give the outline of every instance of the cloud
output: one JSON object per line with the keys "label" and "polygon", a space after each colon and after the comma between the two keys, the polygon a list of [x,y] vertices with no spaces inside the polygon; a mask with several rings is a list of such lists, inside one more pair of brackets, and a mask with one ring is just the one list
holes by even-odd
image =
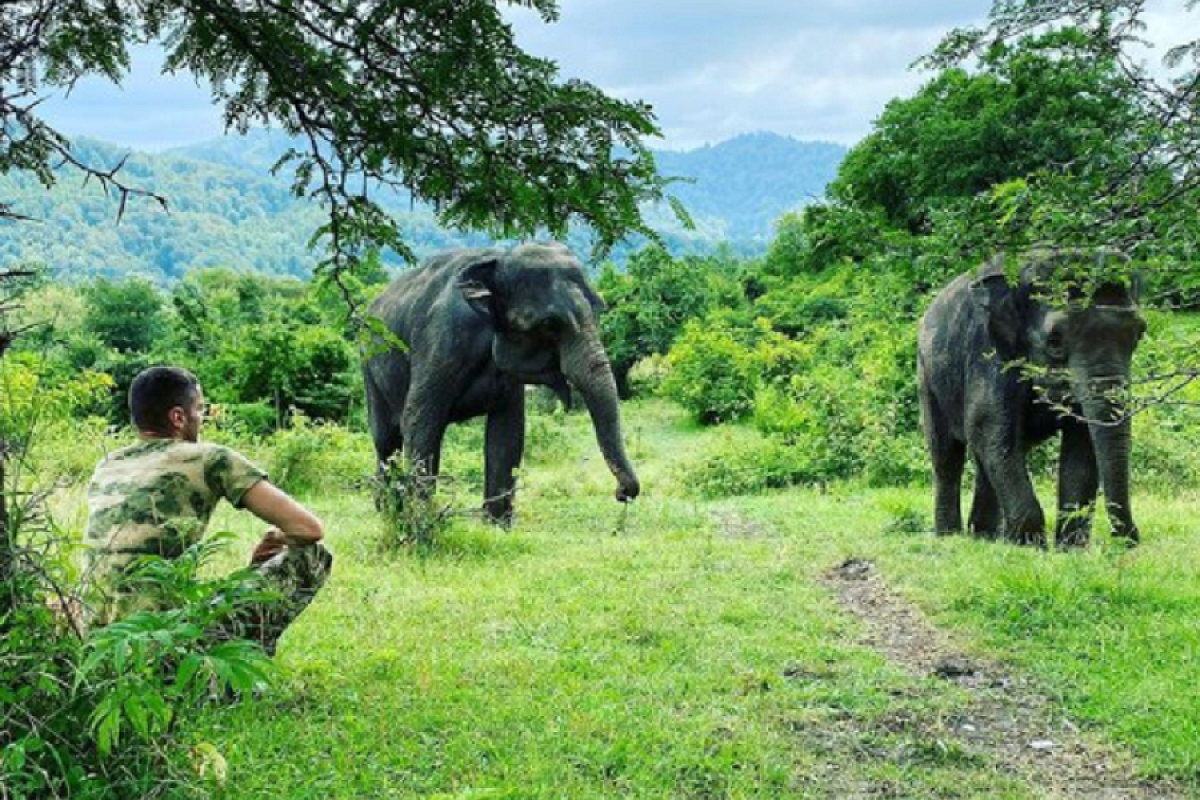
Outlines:
{"label": "cloud", "polygon": [[[651,103],[664,136],[652,146],[687,149],[752,131],[769,130],[797,137],[853,144],[867,133],[890,99],[912,94],[928,76],[909,69],[913,61],[931,50],[951,28],[984,23],[993,0],[578,0],[560,0],[560,21],[547,25],[528,9],[508,7],[507,13],[522,48],[558,62],[562,76],[586,80],[617,96]],[[159,47],[134,47],[134,66],[122,90],[97,79],[83,82],[68,101],[52,100],[43,107],[50,122],[73,134],[84,134],[150,150],[216,137],[223,131],[219,110],[211,105],[209,93],[187,76],[160,76],[162,57]],[[1147,39],[1175,43],[1200,38],[1200,11],[1188,13],[1184,0],[1160,0],[1146,9]],[[1146,53],[1147,63],[1158,64],[1167,48],[1159,47]]]}
{"label": "cloud", "polygon": [[820,139],[851,143],[862,137],[890,98],[916,90],[924,77],[909,70],[910,63],[930,50],[950,28],[982,22],[990,5],[990,0],[894,0],[886,5],[870,0],[820,0],[798,3],[758,0],[691,2],[664,0],[652,4],[627,0],[562,0],[560,22],[545,26],[530,11],[511,14],[519,43],[533,53],[556,60],[564,76],[582,78],[627,99],[641,99],[653,105],[668,147],[689,148],[749,131],[772,130],[804,139]]}

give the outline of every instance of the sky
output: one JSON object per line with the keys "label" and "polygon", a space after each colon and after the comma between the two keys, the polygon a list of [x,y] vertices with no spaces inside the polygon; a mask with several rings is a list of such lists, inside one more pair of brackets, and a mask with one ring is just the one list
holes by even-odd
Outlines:
{"label": "sky", "polygon": [[[912,95],[930,75],[909,69],[914,60],[925,54],[952,28],[984,22],[992,0],[560,0],[561,19],[549,25],[524,9],[509,11],[518,43],[530,53],[557,61],[561,77],[584,79],[621,98],[642,100],[651,104],[664,137],[648,142],[657,149],[688,150],[748,132],[769,131],[808,141],[829,141],[850,145],[864,137],[890,98]],[[190,76],[161,76],[161,50],[150,44],[135,49],[132,71],[119,88],[99,79],[81,82],[69,98],[51,97],[42,107],[46,120],[67,134],[91,136],[137,149],[155,151],[217,137],[224,133],[220,112]],[[1178,41],[1183,36],[1200,37],[1200,12],[1186,14],[1182,0],[1150,0],[1148,39]]]}

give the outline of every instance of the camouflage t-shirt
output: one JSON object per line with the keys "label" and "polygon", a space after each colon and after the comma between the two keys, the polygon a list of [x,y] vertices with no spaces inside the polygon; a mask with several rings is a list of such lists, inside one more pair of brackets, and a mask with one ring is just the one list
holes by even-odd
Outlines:
{"label": "camouflage t-shirt", "polygon": [[119,590],[119,580],[126,567],[139,556],[154,554],[173,559],[200,539],[218,502],[223,498],[239,508],[245,493],[267,473],[231,449],[217,444],[170,439],[147,439],[108,455],[97,467],[89,486],[84,575],[92,597],[89,618],[104,625],[135,607]]}

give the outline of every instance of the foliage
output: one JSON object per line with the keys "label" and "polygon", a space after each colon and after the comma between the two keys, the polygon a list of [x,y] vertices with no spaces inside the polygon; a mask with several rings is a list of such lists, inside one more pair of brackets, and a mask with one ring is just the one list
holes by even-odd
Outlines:
{"label": "foliage", "polygon": [[97,279],[85,289],[86,309],[83,321],[83,331],[96,337],[105,346],[120,353],[137,352],[148,352],[164,333],[163,300],[157,290],[148,281],[135,278],[117,283],[104,279]]}
{"label": "foliage", "polygon": [[872,133],[851,150],[830,187],[831,197],[851,207],[882,210],[885,224],[918,234],[931,232],[932,213],[942,204],[969,200],[999,184],[1057,165],[1069,165],[1084,159],[1128,164],[1128,150],[1122,160],[1133,120],[1132,88],[1114,60],[1097,56],[1079,30],[1060,30],[987,49],[972,72],[953,67],[941,71],[912,98],[892,100],[876,122]]}
{"label": "foliage", "polygon": [[313,422],[301,412],[292,410],[289,426],[274,433],[266,442],[270,452],[269,471],[272,482],[290,493],[305,495],[319,491],[341,490],[345,491],[364,484],[369,475],[369,468],[373,459],[361,439],[353,436],[344,428],[331,423]]}
{"label": "foliage", "polygon": [[716,498],[758,494],[768,490],[820,482],[820,476],[814,473],[803,450],[793,443],[778,437],[766,437],[746,441],[740,438],[725,439],[701,458],[685,467],[682,484],[692,493],[705,498]]}
{"label": "foliage", "polygon": [[352,376],[357,367],[348,344],[336,333],[320,326],[290,327],[282,324],[268,325],[248,326],[229,358],[233,368],[230,390],[243,402],[269,398],[276,411],[277,423],[281,428],[287,408],[297,408],[311,417],[341,419],[346,418],[351,403],[358,399],[353,394],[357,387]]}
{"label": "foliage", "polygon": [[[344,336],[346,312],[322,293],[322,286],[223,270],[196,270],[166,293],[144,281],[111,282],[102,278],[82,287],[44,286],[31,295],[31,305],[22,311],[20,322],[37,325],[34,335],[17,341],[15,351],[40,360],[46,383],[70,385],[76,373],[106,375],[111,388],[107,396],[77,410],[81,413],[101,413],[118,425],[127,422],[126,398],[129,385],[138,372],[154,363],[175,363],[195,371],[226,425],[241,425],[245,434],[264,435],[286,423],[288,408],[296,408],[312,418],[346,420],[360,407],[360,378],[354,349]],[[73,309],[69,314],[53,315],[52,302]]]}
{"label": "foliage", "polygon": [[398,452],[388,459],[375,480],[376,503],[382,512],[382,531],[378,541],[381,551],[390,552],[411,548],[427,551],[439,541],[449,528],[453,512],[451,503],[446,498],[438,499],[435,493],[435,482],[445,491],[449,480],[448,476],[434,477],[422,465],[414,463]]}
{"label": "foliage", "polygon": [[[84,76],[95,75],[119,82],[129,68],[128,43],[155,39],[165,43],[167,70],[189,72],[209,84],[230,128],[243,132],[255,124],[276,123],[302,143],[284,152],[275,166],[292,169],[292,191],[324,208],[328,217],[313,236],[329,248],[323,266],[336,274],[357,266],[372,252],[386,247],[410,256],[396,221],[378,204],[381,196],[399,191],[432,204],[441,224],[485,229],[500,236],[531,235],[540,229],[561,237],[572,219],[588,224],[602,250],[632,231],[652,236],[638,203],[661,198],[664,185],[641,138],[657,133],[648,105],[613,99],[583,81],[559,79],[554,63],[522,52],[495,0],[474,0],[466,5],[439,3],[414,9],[385,0],[287,3],[214,1],[191,7],[158,0],[132,5],[47,0],[5,5],[0,11],[0,83],[15,87],[0,102],[0,173],[27,171],[49,186],[57,179],[52,164],[62,159],[120,195],[120,213],[137,187],[126,183],[120,164],[88,165],[39,117],[38,94],[40,86],[70,86]],[[554,0],[533,0],[527,4],[549,22],[558,15]],[[0,212],[10,218],[20,213],[5,204]]]}
{"label": "foliage", "polygon": [[[305,246],[313,230],[322,223],[322,210],[307,199],[293,196],[287,176],[268,174],[272,164],[290,148],[304,145],[277,130],[252,129],[249,133],[158,153],[131,152],[123,171],[170,200],[170,215],[144,203],[130,203],[117,227],[112,200],[93,185],[80,186],[63,167],[60,182],[48,190],[29,174],[0,175],[0,195],[42,224],[9,225],[0,239],[0,263],[43,262],[54,278],[71,281],[98,275],[115,279],[139,274],[161,285],[173,284],[196,270],[230,267],[278,277],[310,278],[321,256]],[[724,243],[738,256],[761,254],[769,242],[773,219],[802,199],[820,197],[845,152],[843,147],[818,145],[767,136],[751,138],[743,147],[739,139],[688,152],[652,151],[663,174],[696,181],[675,183],[672,190],[688,207],[696,226],[687,229],[663,203],[646,206],[646,218],[673,256],[709,254]],[[483,233],[440,226],[433,208],[404,193],[383,193],[377,199],[403,229],[406,242],[420,259],[450,247],[491,245],[494,239]],[[84,163],[117,163],[125,153],[121,148],[78,137],[71,145]],[[572,224],[564,239],[576,253],[586,253],[594,238],[584,225]],[[647,245],[644,237],[632,236],[613,247],[612,260],[622,263]],[[394,251],[379,252],[377,262],[392,272],[407,265]],[[372,268],[365,259],[357,275],[372,280]]]}
{"label": "foliage", "polygon": [[661,247],[649,246],[633,255],[622,272],[609,263],[597,281],[597,288],[607,307],[600,319],[601,333],[621,395],[626,397],[630,395],[629,373],[635,363],[653,354],[665,354],[686,322],[699,317],[737,292],[727,275],[733,268],[718,258],[689,257],[674,259]]}
{"label": "foliage", "polygon": [[706,320],[687,323],[668,356],[669,370],[661,388],[664,395],[680,404],[704,424],[712,424],[737,420],[751,411],[757,381],[751,357],[732,329]]}
{"label": "foliage", "polygon": [[[1200,177],[1195,119],[1195,58],[1200,49],[1200,40],[1178,40],[1158,63],[1147,58],[1140,37],[1147,13],[1145,3],[1123,0],[1097,4],[1073,1],[1055,4],[998,2],[986,25],[952,31],[925,61],[938,69],[965,63],[997,49],[1010,48],[1034,29],[1062,29],[1072,31],[1079,52],[1092,54],[1098,64],[1113,64],[1119,70],[1130,108],[1122,116],[1126,131],[1115,150],[1107,147],[1066,164],[1048,165],[1028,176],[1028,180],[996,198],[986,216],[991,224],[978,228],[968,244],[977,249],[1011,241],[1109,245],[1132,254],[1137,262],[1150,264],[1171,276],[1165,283],[1195,285],[1194,255],[1197,244],[1195,218]],[[1194,290],[1172,298],[1173,304],[1193,302]]]}
{"label": "foliage", "polygon": [[176,752],[178,727],[208,698],[232,692],[246,693],[267,678],[265,656],[256,644],[238,641],[216,642],[208,637],[213,625],[244,603],[267,599],[242,583],[240,574],[219,580],[202,580],[197,571],[224,543],[217,537],[195,547],[173,562],[148,557],[132,575],[142,590],[171,603],[165,611],[142,611],[81,638],[61,609],[71,608],[67,538],[27,506],[17,521],[20,537],[18,568],[4,583],[0,617],[0,784],[12,798],[75,797],[113,799],[157,793],[168,783],[186,786],[195,779],[183,771]]}

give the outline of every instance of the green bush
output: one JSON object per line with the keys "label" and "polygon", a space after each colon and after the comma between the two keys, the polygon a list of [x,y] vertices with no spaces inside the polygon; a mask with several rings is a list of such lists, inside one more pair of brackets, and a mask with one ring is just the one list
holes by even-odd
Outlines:
{"label": "green bush", "polygon": [[[65,797],[104,800],[159,796],[169,787],[198,795],[207,793],[183,758],[183,747],[174,735],[180,723],[211,698],[246,692],[268,678],[269,661],[257,644],[243,641],[216,642],[205,636],[210,627],[243,603],[265,598],[246,592],[238,575],[214,581],[200,580],[199,569],[224,544],[220,538],[209,539],[173,561],[147,557],[134,575],[144,589],[172,601],[169,610],[140,612],[82,636],[46,603],[63,599],[68,571],[61,557],[69,549],[60,535],[49,549],[18,548],[18,569],[5,575],[0,594],[0,795],[15,798]],[[16,539],[44,539],[41,532],[24,527]]]}
{"label": "green bush", "polygon": [[213,404],[211,414],[211,422],[220,429],[227,432],[240,439],[259,439],[268,437],[277,430],[277,416],[275,408],[266,402]]}
{"label": "green bush", "polygon": [[669,363],[666,355],[653,354],[636,362],[630,371],[628,379],[631,394],[635,396],[653,396],[661,393],[663,384],[669,372]]}
{"label": "green bush", "polygon": [[689,322],[668,355],[669,371],[661,386],[664,395],[676,401],[704,424],[714,424],[736,420],[744,416],[752,409],[757,377],[750,352],[728,329],[705,320]]}
{"label": "green bush", "polygon": [[291,418],[291,427],[277,432],[266,441],[269,451],[269,470],[272,482],[292,494],[306,494],[318,489],[327,490],[332,488],[349,489],[362,485],[369,477],[375,460],[366,437],[352,434],[337,424],[325,422],[313,422],[298,412],[294,412]]}
{"label": "green bush", "polygon": [[802,448],[773,437],[760,438],[748,441],[743,437],[726,437],[720,446],[684,470],[682,483],[686,491],[705,497],[713,498],[760,493],[767,490],[787,487],[819,480]]}

